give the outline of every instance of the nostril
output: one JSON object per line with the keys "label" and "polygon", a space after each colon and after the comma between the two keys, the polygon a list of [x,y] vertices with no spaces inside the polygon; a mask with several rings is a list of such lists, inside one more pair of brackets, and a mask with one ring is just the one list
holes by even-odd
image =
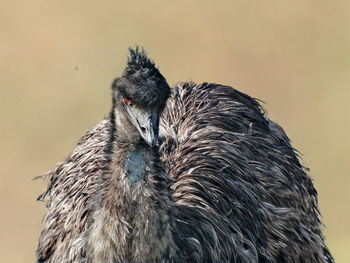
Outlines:
{"label": "nostril", "polygon": [[144,132],[147,130],[143,127],[141,127],[141,131]]}

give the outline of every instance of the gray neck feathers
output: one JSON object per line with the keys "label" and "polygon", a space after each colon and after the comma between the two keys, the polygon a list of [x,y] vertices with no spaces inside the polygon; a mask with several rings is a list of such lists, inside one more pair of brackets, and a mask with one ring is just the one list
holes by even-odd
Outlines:
{"label": "gray neck feathers", "polygon": [[[129,138],[117,137],[113,144],[112,155],[106,170],[100,182],[100,189],[95,200],[95,206],[88,232],[88,256],[94,262],[162,262],[168,260],[172,253],[171,248],[173,244],[170,228],[171,224],[171,210],[172,206],[168,186],[168,178],[165,173],[156,150],[139,140],[139,144],[133,143],[135,138],[131,133]],[[127,131],[120,131],[118,121],[125,122],[124,118],[116,119],[117,131],[118,136]]]}
{"label": "gray neck feathers", "polygon": [[117,144],[124,147],[129,147],[133,145],[140,143],[141,137],[135,126],[131,123],[129,119],[126,115],[126,112],[120,112],[120,110],[116,109],[115,112],[115,123],[116,129],[117,131],[115,141],[116,139]]}

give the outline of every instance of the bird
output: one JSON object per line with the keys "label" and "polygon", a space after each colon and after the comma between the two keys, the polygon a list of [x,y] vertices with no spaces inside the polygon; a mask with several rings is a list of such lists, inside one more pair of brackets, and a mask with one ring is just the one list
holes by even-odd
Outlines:
{"label": "bird", "polygon": [[112,105],[110,113],[99,123],[84,134],[68,157],[54,168],[40,177],[49,179],[47,188],[38,198],[46,203],[46,211],[36,253],[38,262],[198,262],[334,262],[323,235],[317,193],[309,173],[297,151],[284,131],[277,123],[268,118],[259,100],[226,85],[211,83],[178,82],[171,87],[143,48],[130,48],[126,67],[120,77],[116,78],[111,85]]}

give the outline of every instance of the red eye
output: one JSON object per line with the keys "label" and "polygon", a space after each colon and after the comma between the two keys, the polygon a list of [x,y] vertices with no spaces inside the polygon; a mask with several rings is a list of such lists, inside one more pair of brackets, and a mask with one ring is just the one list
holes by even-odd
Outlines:
{"label": "red eye", "polygon": [[132,101],[128,99],[125,97],[123,98],[126,103],[128,104],[132,103]]}

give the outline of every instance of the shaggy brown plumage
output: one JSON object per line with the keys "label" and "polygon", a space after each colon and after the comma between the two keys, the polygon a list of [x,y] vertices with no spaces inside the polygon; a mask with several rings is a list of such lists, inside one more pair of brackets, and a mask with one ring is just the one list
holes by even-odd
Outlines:
{"label": "shaggy brown plumage", "polygon": [[135,151],[135,146],[128,144],[123,145],[110,139],[112,122],[109,116],[81,138],[77,146],[67,159],[47,174],[51,181],[41,198],[47,197],[47,210],[37,252],[38,261],[43,262],[333,262],[322,235],[317,200],[317,193],[305,168],[300,163],[298,156],[281,127],[267,118],[258,102],[252,98],[230,87],[214,84],[181,83],[174,86],[160,120],[159,147],[160,162],[156,148],[146,147],[141,150],[141,159],[147,163],[146,175],[134,183],[124,177],[111,177],[126,165],[123,159],[128,153]]}

